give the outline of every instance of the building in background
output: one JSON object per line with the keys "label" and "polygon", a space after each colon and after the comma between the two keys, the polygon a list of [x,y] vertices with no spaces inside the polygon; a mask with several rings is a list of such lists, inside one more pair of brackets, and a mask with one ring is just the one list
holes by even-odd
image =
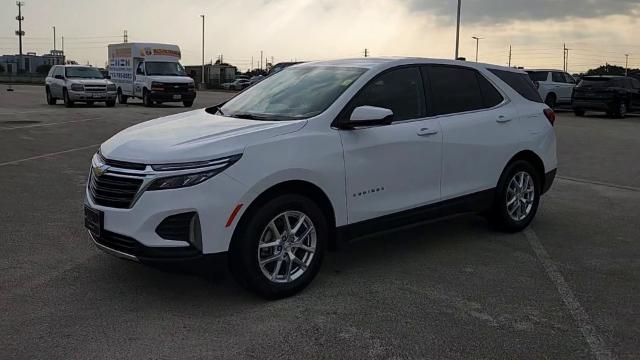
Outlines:
{"label": "building in background", "polygon": [[[204,68],[205,74],[205,82],[207,87],[219,88],[222,83],[234,81],[236,79],[237,67],[227,64],[206,64]],[[184,67],[188,76],[194,79],[196,83],[200,83],[202,78],[202,65],[192,65]]]}
{"label": "building in background", "polygon": [[46,65],[52,66],[55,65],[61,65],[65,63],[65,56],[62,50],[51,50],[48,54],[38,55],[34,52],[29,52],[22,55],[22,64],[20,67],[20,55],[0,55],[0,65],[4,70],[3,74],[17,74],[19,68],[23,69],[24,73],[28,73],[35,74],[39,66]]}

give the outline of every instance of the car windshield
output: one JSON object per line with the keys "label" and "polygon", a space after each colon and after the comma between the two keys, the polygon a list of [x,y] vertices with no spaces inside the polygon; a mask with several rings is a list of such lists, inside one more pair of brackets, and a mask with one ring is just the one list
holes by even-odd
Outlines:
{"label": "car windshield", "polygon": [[531,79],[531,80],[535,82],[536,81],[540,82],[543,81],[547,81],[548,76],[548,72],[544,71],[530,71],[532,72],[528,72],[529,76]]}
{"label": "car windshield", "polygon": [[67,67],[65,70],[65,76],[68,78],[76,78],[97,79],[103,79],[104,77],[98,69],[89,67]]}
{"label": "car windshield", "polygon": [[367,70],[362,68],[342,67],[319,67],[306,66],[297,68],[288,68],[263,80],[228,102],[220,109],[225,116],[239,117],[260,120],[287,120],[308,118],[318,115],[324,111],[356,80]]}
{"label": "car windshield", "polygon": [[177,62],[145,62],[146,72],[146,76],[186,76],[186,72],[181,64]]}
{"label": "car windshield", "polygon": [[603,88],[608,87],[613,87],[618,86],[618,83],[616,79],[608,78],[584,78],[577,87]]}

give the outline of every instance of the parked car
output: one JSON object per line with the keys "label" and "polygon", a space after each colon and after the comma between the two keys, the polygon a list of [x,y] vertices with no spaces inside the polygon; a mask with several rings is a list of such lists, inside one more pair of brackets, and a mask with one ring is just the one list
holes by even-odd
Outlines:
{"label": "parked car", "polygon": [[50,70],[45,80],[45,88],[47,103],[50,105],[55,105],[58,99],[62,99],[66,107],[72,107],[75,102],[84,102],[88,104],[92,104],[96,102],[105,102],[107,107],[114,107],[116,98],[116,88],[115,84],[103,76],[99,70],[93,67],[77,65],[55,65]]}
{"label": "parked car", "polygon": [[640,81],[632,77],[616,76],[585,76],[575,89],[573,94],[572,107],[576,115],[583,116],[588,110],[602,111],[606,112],[609,116],[620,117],[624,117],[628,111],[636,110],[640,109]]}
{"label": "parked car", "polygon": [[262,75],[255,75],[257,76],[253,76],[249,79],[251,84],[252,85],[261,81],[266,77]]}
{"label": "parked car", "polygon": [[303,63],[301,62],[282,62],[274,65],[269,71],[267,76],[275,74],[283,70],[288,67],[299,64]]}
{"label": "parked car", "polygon": [[576,81],[572,75],[560,70],[527,70],[527,72],[537,88],[540,95],[547,105],[552,108],[560,104],[570,104],[573,89],[576,85]]}
{"label": "parked car", "polygon": [[223,89],[228,90],[242,90],[247,87],[251,86],[251,81],[247,79],[237,79],[232,82],[224,83],[221,85]]}
{"label": "parked car", "polygon": [[220,106],[165,117],[135,125],[104,142],[93,157],[85,198],[85,225],[98,248],[118,257],[142,262],[200,258],[204,256],[226,256],[232,272],[242,285],[269,299],[292,295],[309,284],[318,272],[326,249],[345,239],[461,212],[483,213],[496,228],[509,232],[524,230],[534,218],[542,195],[551,187],[557,168],[554,112],[545,105],[525,72],[498,66],[448,60],[368,58],[309,63],[289,68],[269,77]]}

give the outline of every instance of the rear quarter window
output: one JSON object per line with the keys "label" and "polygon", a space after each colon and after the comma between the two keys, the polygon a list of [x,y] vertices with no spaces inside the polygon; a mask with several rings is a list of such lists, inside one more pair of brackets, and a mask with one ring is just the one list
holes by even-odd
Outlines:
{"label": "rear quarter window", "polygon": [[528,72],[529,76],[530,77],[532,81],[539,81],[537,82],[547,81],[548,77],[548,72],[544,71],[530,71],[532,72]]}
{"label": "rear quarter window", "polygon": [[542,99],[528,74],[526,74],[509,71],[494,69],[487,69],[495,75],[526,99],[534,102],[543,103]]}

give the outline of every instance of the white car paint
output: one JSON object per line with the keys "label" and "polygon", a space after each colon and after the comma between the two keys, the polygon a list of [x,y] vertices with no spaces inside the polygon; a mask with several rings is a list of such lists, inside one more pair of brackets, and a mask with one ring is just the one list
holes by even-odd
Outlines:
{"label": "white car paint", "polygon": [[541,81],[537,81],[538,87],[538,91],[542,99],[545,100],[551,95],[555,96],[557,104],[566,104],[571,103],[573,89],[576,85],[575,79],[569,74],[561,70],[553,70],[543,69],[539,70],[531,69],[526,72],[546,73],[546,77]]}
{"label": "white car paint", "polygon": [[[287,181],[304,181],[318,186],[330,201],[335,217],[335,225],[340,227],[496,187],[501,174],[512,157],[522,151],[531,151],[542,160],[545,173],[555,170],[557,166],[554,129],[543,113],[546,105],[526,100],[487,68],[525,74],[521,71],[496,66],[457,61],[408,58],[368,58],[299,64],[294,67],[357,67],[367,69],[323,113],[308,119],[289,121],[264,121],[230,118],[198,110],[149,121],[125,130],[103,143],[99,150],[106,159],[146,164],[179,163],[216,159],[242,153],[240,160],[216,176],[198,185],[179,189],[143,192],[131,208],[121,209],[97,205],[87,189],[85,202],[90,207],[104,212],[104,229],[133,238],[149,247],[182,247],[186,242],[161,239],[154,231],[166,216],[194,210],[200,215],[202,234],[202,253],[207,254],[227,251],[239,220],[254,200],[267,189]],[[396,122],[391,125],[342,130],[331,124],[358,91],[380,73],[397,66],[440,64],[466,67],[477,70],[499,90],[506,101],[491,109]],[[95,167],[98,162],[96,154],[93,161]]]}

